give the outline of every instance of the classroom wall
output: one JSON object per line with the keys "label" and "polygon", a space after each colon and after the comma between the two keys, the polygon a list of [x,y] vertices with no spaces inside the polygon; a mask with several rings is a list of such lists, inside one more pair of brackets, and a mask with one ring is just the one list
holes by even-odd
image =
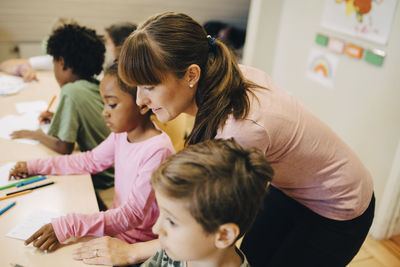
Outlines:
{"label": "classroom wall", "polygon": [[[244,29],[247,23],[247,19],[250,0],[200,0],[119,0],[37,0],[33,1],[27,0],[0,0],[0,61],[9,58],[14,57],[19,54],[11,52],[15,46],[22,43],[26,46],[21,49],[24,56],[29,56],[29,53],[40,53],[40,43],[43,37],[49,33],[54,22],[60,17],[73,18],[81,24],[94,28],[101,34],[104,34],[104,28],[116,22],[127,21],[138,23],[144,20],[148,17],[156,13],[166,11],[173,11],[186,13],[202,23],[212,19],[223,21]],[[24,52],[30,49],[33,51]]]}
{"label": "classroom wall", "polygon": [[283,4],[284,1],[264,0],[252,0],[250,6],[247,28],[246,43],[243,50],[243,63],[251,63],[252,66],[262,69],[268,73],[272,72],[275,54],[277,49],[276,45],[278,34]]}
{"label": "classroom wall", "polygon": [[[351,146],[371,172],[374,179],[375,193],[377,200],[377,215],[383,198],[389,175],[392,170],[400,170],[396,167],[400,163],[395,157],[400,139],[400,49],[400,4],[397,5],[388,44],[380,45],[349,36],[326,30],[320,26],[325,1],[311,0],[286,0],[282,1],[264,0],[253,0],[249,16],[249,28],[254,17],[259,16],[257,38],[246,38],[244,62],[269,72],[278,85],[288,90],[296,96],[308,107],[331,127]],[[347,42],[352,42],[366,48],[377,48],[385,51],[387,55],[382,67],[377,67],[344,55],[339,55],[340,60],[333,89],[326,88],[310,80],[306,76],[307,60],[312,47],[320,47],[314,43],[315,36],[318,32],[343,39]],[[281,10],[280,14],[273,17],[279,22],[278,30],[270,31],[263,14],[269,15],[271,10]],[[271,47],[271,41],[273,45],[274,56],[271,63],[262,63],[263,59],[271,61],[271,53],[263,47]],[[400,173],[391,176],[400,177]],[[252,8],[255,4],[259,8]]]}

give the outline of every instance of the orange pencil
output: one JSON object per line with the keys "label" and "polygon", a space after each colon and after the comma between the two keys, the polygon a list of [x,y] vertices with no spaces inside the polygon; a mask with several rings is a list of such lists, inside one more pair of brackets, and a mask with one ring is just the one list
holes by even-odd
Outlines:
{"label": "orange pencil", "polygon": [[0,200],[2,200],[18,196],[32,192],[32,190],[29,190],[25,191],[18,193],[2,197],[0,197]]}
{"label": "orange pencil", "polygon": [[[48,113],[51,107],[55,100],[56,96],[57,95],[54,95],[49,104],[48,107],[44,113]],[[41,118],[39,122],[40,123],[42,123],[43,122],[43,118]]]}

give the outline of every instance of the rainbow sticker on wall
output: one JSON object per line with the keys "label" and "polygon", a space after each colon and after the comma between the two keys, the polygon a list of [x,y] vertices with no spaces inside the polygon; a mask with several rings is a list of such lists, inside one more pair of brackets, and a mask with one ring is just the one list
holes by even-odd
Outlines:
{"label": "rainbow sticker on wall", "polygon": [[317,82],[326,87],[333,88],[334,75],[336,71],[339,60],[339,58],[335,55],[320,51],[316,49],[312,49],[309,57],[307,69],[307,77]]}
{"label": "rainbow sticker on wall", "polygon": [[328,78],[332,76],[331,67],[328,60],[327,60],[325,56],[320,56],[316,58],[315,58],[312,63],[311,66],[312,70],[311,71],[317,74],[321,73],[320,74],[325,78]]}

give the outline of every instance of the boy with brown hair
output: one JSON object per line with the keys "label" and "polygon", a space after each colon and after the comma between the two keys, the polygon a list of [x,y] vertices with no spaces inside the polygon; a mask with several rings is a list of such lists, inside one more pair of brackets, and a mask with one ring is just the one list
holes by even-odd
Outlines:
{"label": "boy with brown hair", "polygon": [[265,159],[261,152],[255,149],[243,149],[233,140],[211,140],[192,145],[164,161],[152,176],[151,183],[154,189],[161,214],[153,228],[153,232],[159,235],[162,249],[141,266],[239,266],[244,267],[249,265],[243,253],[235,246],[235,242],[245,234],[252,224],[258,212],[273,175],[273,170]]}

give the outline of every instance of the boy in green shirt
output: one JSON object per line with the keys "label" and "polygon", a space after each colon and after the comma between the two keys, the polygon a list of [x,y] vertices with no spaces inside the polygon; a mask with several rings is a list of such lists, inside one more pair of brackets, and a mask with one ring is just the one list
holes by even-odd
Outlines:
{"label": "boy in green shirt", "polygon": [[[53,32],[47,43],[47,53],[53,57],[54,71],[55,77],[61,88],[60,101],[55,113],[48,112],[42,113],[40,120],[51,123],[47,135],[40,129],[33,131],[26,130],[16,131],[11,134],[11,138],[27,138],[37,140],[44,145],[61,154],[71,154],[76,141],[81,152],[93,149],[109,135],[110,131],[106,125],[102,115],[103,103],[99,91],[99,81],[93,77],[102,71],[102,66],[104,59],[105,47],[102,40],[94,30],[74,24],[66,24]],[[101,173],[91,176],[95,189],[106,189],[113,186],[113,170],[110,169]]]}

